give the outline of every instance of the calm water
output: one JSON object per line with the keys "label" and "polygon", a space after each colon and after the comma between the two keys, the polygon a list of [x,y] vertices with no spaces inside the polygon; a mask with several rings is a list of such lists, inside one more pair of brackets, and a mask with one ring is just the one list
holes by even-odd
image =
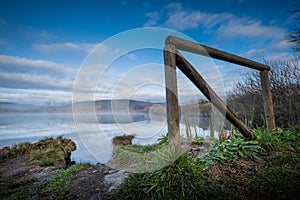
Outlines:
{"label": "calm water", "polygon": [[[29,114],[0,114],[0,148],[6,146],[11,146],[23,142],[35,142],[46,137],[53,137],[62,136],[74,140],[77,146],[77,150],[72,153],[72,159],[79,162],[88,162],[95,163],[99,162],[104,163],[110,159],[112,148],[111,142],[112,138],[118,135],[129,134],[134,134],[137,136],[133,143],[145,145],[156,142],[158,137],[166,132],[166,124],[164,121],[165,116],[159,117],[154,120],[150,121],[150,117],[146,114],[138,113],[129,116],[121,114],[117,116],[110,114],[97,114],[98,123],[90,123],[87,116],[83,115],[83,119],[75,124],[72,113],[55,114],[51,113],[31,113]],[[140,131],[144,131],[142,135]]]}
{"label": "calm water", "polygon": [[[113,137],[125,134],[134,134],[136,137],[133,142],[137,144],[145,145],[155,143],[159,137],[167,132],[166,115],[156,116],[149,116],[148,114],[138,113],[131,114],[130,116],[123,114],[114,115],[110,114],[97,114],[98,123],[90,123],[88,115],[82,115],[82,120],[77,120],[76,124],[75,124],[72,113],[55,114],[43,113],[32,113],[28,114],[0,114],[0,148],[6,146],[11,146],[23,142],[35,142],[46,137],[54,137],[61,136],[74,140],[77,146],[77,150],[72,153],[72,159],[78,162],[105,163],[112,157],[112,146],[111,142]],[[185,126],[181,125],[181,131],[185,133]],[[208,133],[201,130],[203,136]],[[199,133],[199,128],[194,129]]]}

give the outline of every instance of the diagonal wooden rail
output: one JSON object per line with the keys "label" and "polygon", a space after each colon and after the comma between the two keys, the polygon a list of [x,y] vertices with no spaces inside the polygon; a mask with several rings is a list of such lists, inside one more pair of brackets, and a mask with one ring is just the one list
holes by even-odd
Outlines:
{"label": "diagonal wooden rail", "polygon": [[166,88],[167,111],[169,139],[170,145],[172,151],[178,151],[181,149],[179,128],[179,116],[178,95],[177,88],[176,65],[185,74],[216,108],[222,113],[224,113],[226,118],[246,137],[254,139],[255,137],[250,131],[226,105],[188,61],[177,51],[181,50],[206,56],[221,60],[251,68],[260,71],[262,90],[262,94],[266,120],[267,118],[267,128],[272,131],[276,129],[272,99],[269,83],[268,72],[271,67],[233,54],[232,54],[200,44],[172,36],[167,36],[165,43],[166,45],[164,51],[165,72]]}

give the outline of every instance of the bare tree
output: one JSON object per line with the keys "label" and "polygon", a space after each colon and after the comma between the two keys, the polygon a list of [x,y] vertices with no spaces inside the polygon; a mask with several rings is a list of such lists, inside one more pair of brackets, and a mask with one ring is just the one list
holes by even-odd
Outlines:
{"label": "bare tree", "polygon": [[[295,125],[300,124],[300,68],[298,59],[294,59],[287,61],[281,61],[279,60],[265,63],[271,67],[271,70],[269,74],[270,82],[270,86],[272,94],[275,114],[276,122],[278,126],[285,128]],[[255,71],[248,72],[241,81],[237,83],[231,96],[228,101],[230,107],[249,125],[254,127],[264,125],[263,113],[264,111],[262,101],[260,80],[259,73]]]}
{"label": "bare tree", "polygon": [[295,17],[296,24],[294,26],[292,30],[286,37],[288,41],[294,44],[293,48],[295,52],[300,52],[300,27],[298,23],[299,23],[300,19],[300,7],[298,6],[296,6],[296,9],[292,11],[291,11]]}

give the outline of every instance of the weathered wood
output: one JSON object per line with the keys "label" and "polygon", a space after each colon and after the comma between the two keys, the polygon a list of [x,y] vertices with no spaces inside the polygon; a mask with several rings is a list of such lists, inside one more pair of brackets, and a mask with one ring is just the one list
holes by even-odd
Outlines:
{"label": "weathered wood", "polygon": [[168,131],[169,143],[171,152],[175,153],[181,151],[180,133],[179,126],[179,115],[178,96],[177,85],[176,64],[175,51],[176,51],[175,47],[172,45],[167,45],[164,50],[165,75],[166,95],[167,111]]}
{"label": "weathered wood", "polygon": [[199,54],[205,56],[210,57],[221,60],[236,64],[237,64],[261,71],[266,70],[270,70],[270,67],[266,65],[247,59],[230,53],[226,52],[197,43],[172,36],[168,36],[165,41],[166,45],[170,44],[174,45],[177,49],[193,53]]}
{"label": "weathered wood", "polygon": [[237,128],[245,137],[249,138],[254,139],[255,137],[248,129],[238,118],[224,103],[202,77],[185,58],[177,51],[176,54],[176,63],[178,67],[194,84],[218,110]]}
{"label": "weathered wood", "polygon": [[260,72],[260,76],[262,89],[262,94],[264,109],[265,113],[265,117],[268,131],[274,131],[276,128],[275,117],[274,113],[272,97],[270,88],[270,84],[268,74],[268,70],[265,70]]}

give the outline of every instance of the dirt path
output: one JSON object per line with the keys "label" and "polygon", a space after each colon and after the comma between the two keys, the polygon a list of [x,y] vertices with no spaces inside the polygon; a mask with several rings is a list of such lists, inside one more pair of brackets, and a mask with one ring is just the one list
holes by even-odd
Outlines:
{"label": "dirt path", "polygon": [[75,181],[72,183],[70,191],[70,199],[106,199],[110,197],[116,190],[119,185],[124,179],[126,176],[124,172],[115,170],[103,165],[98,164],[98,165],[88,167],[81,170],[78,175]]}

